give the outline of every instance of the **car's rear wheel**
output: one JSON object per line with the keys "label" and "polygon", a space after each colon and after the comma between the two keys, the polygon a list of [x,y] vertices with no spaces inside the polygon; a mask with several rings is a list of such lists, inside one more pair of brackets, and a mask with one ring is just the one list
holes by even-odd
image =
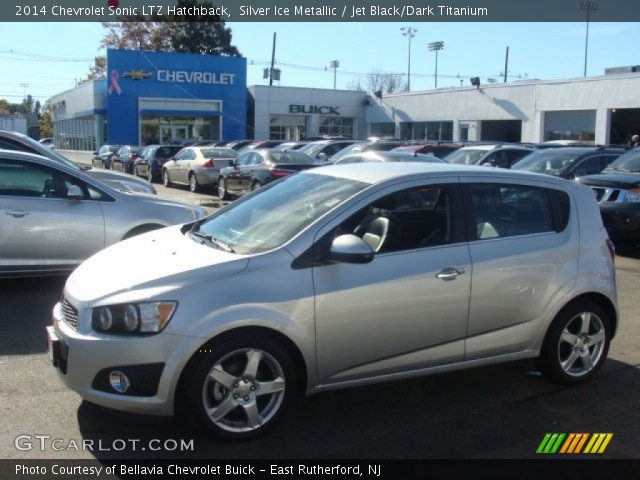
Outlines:
{"label": "car's rear wheel", "polygon": [[172,185],[168,172],[166,169],[164,169],[162,175],[163,181],[163,185],[166,187],[171,187]]}
{"label": "car's rear wheel", "polygon": [[210,344],[197,353],[199,357],[187,380],[185,413],[196,426],[223,438],[230,439],[239,439],[256,436],[271,428],[282,416],[295,394],[296,388],[295,368],[290,356],[280,343],[266,335],[246,334],[238,334]]}
{"label": "car's rear wheel", "polygon": [[229,199],[229,194],[226,188],[226,181],[224,177],[219,177],[217,185],[218,195],[220,199],[221,200],[225,200]]}
{"label": "car's rear wheel", "polygon": [[611,335],[611,320],[606,312],[600,306],[588,301],[582,301],[568,307],[560,312],[549,328],[542,347],[539,361],[542,372],[556,382],[568,384],[578,383],[589,379],[595,375],[606,359],[609,347]]}
{"label": "car's rear wheel", "polygon": [[258,189],[262,186],[260,182],[259,181],[255,181],[252,183],[251,190],[252,191],[254,191]]}
{"label": "car's rear wheel", "polygon": [[200,187],[199,186],[195,173],[191,172],[189,175],[189,188],[192,193],[194,193],[198,191]]}

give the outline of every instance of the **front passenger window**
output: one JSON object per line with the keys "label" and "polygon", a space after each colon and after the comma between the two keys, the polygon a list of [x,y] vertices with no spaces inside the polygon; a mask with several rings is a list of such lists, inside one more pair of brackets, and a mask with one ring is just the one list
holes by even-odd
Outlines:
{"label": "front passenger window", "polygon": [[340,226],[335,235],[350,233],[360,237],[376,252],[381,253],[424,248],[446,244],[452,242],[451,193],[447,187],[437,186],[425,186],[394,193],[377,200],[354,215]]}

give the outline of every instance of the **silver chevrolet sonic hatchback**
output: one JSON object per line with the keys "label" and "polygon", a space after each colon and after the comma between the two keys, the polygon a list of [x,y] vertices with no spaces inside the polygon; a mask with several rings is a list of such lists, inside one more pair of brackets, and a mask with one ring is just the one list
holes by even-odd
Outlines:
{"label": "silver chevrolet sonic hatchback", "polygon": [[64,382],[89,402],[126,411],[165,416],[182,410],[196,424],[227,439],[257,435],[274,425],[296,395],[521,359],[538,357],[541,370],[556,382],[575,383],[590,379],[602,365],[618,325],[613,255],[592,190],[573,182],[529,173],[438,164],[394,163],[331,166],[306,171],[273,183],[194,223],[158,230],[111,246],[87,260],[70,275],[48,331],[51,358]]}

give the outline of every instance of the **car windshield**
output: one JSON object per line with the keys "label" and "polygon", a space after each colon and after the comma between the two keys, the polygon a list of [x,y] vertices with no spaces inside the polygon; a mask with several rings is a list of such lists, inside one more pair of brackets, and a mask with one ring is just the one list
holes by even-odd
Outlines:
{"label": "car windshield", "polygon": [[208,159],[215,158],[237,158],[237,152],[231,149],[209,148],[202,148],[201,151],[203,157]]}
{"label": "car windshield", "polygon": [[193,232],[199,242],[202,236],[208,237],[213,245],[240,254],[255,254],[276,248],[284,244],[326,213],[366,187],[367,183],[353,180],[308,173],[303,173],[290,176],[282,180],[266,186],[221,210],[210,217],[201,224],[194,226]]}
{"label": "car windshield", "polygon": [[640,172],[640,148],[637,148],[622,155],[609,165],[604,171]]}
{"label": "car windshield", "polygon": [[349,155],[363,151],[366,147],[372,144],[372,142],[360,142],[362,143],[357,143],[344,148],[340,150],[331,157],[331,161],[335,162],[336,161]]}
{"label": "car windshield", "polygon": [[455,151],[445,157],[446,161],[453,164],[475,165],[480,159],[483,156],[490,150],[484,149],[462,149]]}
{"label": "car windshield", "polygon": [[540,150],[527,156],[512,166],[513,170],[521,170],[557,176],[561,176],[564,171],[578,158],[582,156],[585,152],[575,152],[547,150]]}
{"label": "car windshield", "polygon": [[313,160],[309,156],[299,152],[295,151],[270,151],[268,155],[270,159],[273,163],[280,164],[313,164]]}

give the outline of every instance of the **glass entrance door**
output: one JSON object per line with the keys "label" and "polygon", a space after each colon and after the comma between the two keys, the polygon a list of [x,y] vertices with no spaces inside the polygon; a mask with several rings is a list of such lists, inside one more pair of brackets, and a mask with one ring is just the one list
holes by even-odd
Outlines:
{"label": "glass entrance door", "polygon": [[160,128],[160,142],[164,144],[177,141],[182,141],[188,138],[188,129],[186,125],[161,125]]}

